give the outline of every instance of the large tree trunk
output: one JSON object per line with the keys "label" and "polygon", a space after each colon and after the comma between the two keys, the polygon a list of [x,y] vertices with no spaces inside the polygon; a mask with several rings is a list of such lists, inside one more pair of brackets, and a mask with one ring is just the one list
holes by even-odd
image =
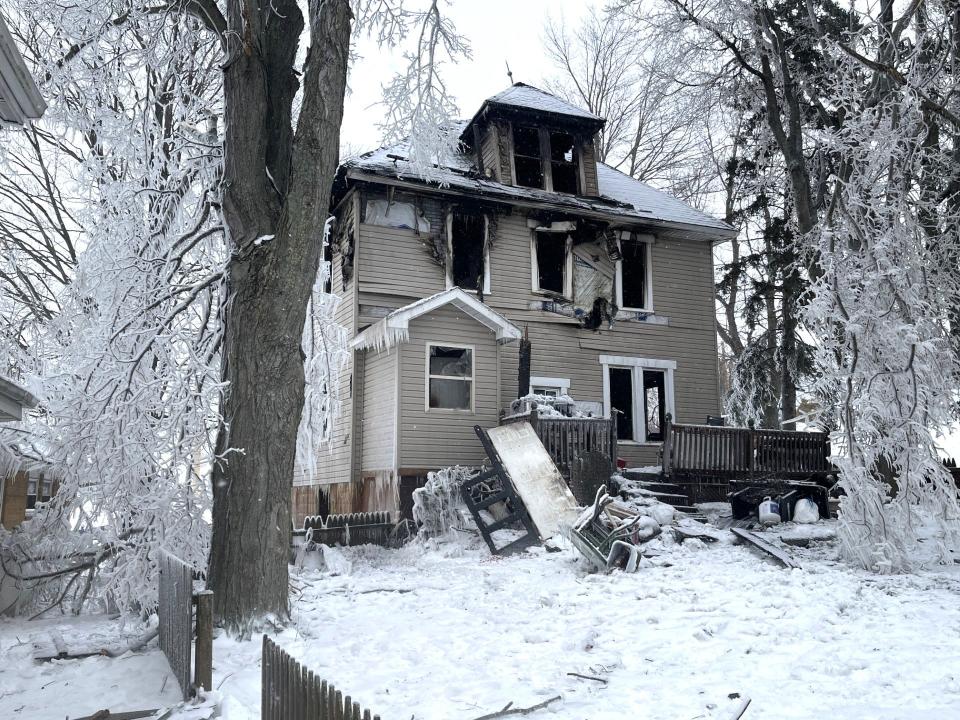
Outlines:
{"label": "large tree trunk", "polygon": [[229,232],[232,253],[224,309],[223,379],[228,382],[217,446],[221,452],[231,448],[225,463],[214,467],[213,536],[209,575],[217,621],[229,630],[246,636],[265,615],[285,619],[288,613],[288,566],[291,530],[290,502],[297,434],[304,398],[302,335],[306,309],[318,267],[331,184],[337,163],[350,36],[351,15],[348,0],[310,0],[310,48],[304,74],[304,94],[296,131],[292,127],[293,99],[299,84],[293,65],[304,20],[295,0],[229,0],[227,11],[228,59],[224,69],[225,119],[223,213]]}

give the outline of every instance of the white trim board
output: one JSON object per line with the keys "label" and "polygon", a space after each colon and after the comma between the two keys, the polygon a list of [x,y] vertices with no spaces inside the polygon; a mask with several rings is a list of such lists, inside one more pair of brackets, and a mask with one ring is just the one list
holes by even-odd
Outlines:
{"label": "white trim board", "polygon": [[519,328],[471,294],[457,286],[392,311],[386,317],[357,334],[351,342],[352,349],[388,348],[396,344],[408,341],[410,321],[448,304],[452,304],[496,334],[497,342],[504,343],[520,339],[523,335]]}

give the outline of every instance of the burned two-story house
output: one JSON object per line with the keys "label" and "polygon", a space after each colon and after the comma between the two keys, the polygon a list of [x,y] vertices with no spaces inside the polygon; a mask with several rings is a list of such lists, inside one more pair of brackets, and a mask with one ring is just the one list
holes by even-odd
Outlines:
{"label": "burned two-story house", "polygon": [[530,344],[529,390],[540,395],[570,395],[580,411],[601,416],[617,411],[618,454],[630,467],[657,463],[667,412],[678,421],[701,422],[720,411],[712,246],[733,233],[729,226],[596,160],[594,142],[605,120],[532,86],[519,83],[490,98],[460,130],[461,152],[450,166],[438,167],[427,180],[415,171],[405,144],[375,150],[343,164],[334,184],[331,289],[341,299],[335,316],[351,337],[351,360],[338,379],[340,410],[333,429],[333,448],[320,456],[315,471],[295,477],[294,519],[316,512],[319,496],[332,512],[391,509],[433,470],[454,465],[480,466],[485,454],[472,428],[494,426],[519,394],[519,341],[526,335]]}

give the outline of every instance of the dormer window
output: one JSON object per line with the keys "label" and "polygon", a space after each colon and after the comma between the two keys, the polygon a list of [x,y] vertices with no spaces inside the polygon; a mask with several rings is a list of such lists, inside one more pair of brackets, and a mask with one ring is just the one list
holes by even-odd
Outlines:
{"label": "dormer window", "polygon": [[551,153],[551,172],[553,191],[563,193],[576,194],[578,190],[578,184],[577,180],[578,172],[574,138],[571,134],[564,132],[552,132],[549,134]]}
{"label": "dormer window", "polygon": [[545,189],[540,137],[539,129],[534,127],[514,126],[514,160],[516,175],[516,184],[520,186],[541,189]]}
{"label": "dormer window", "polygon": [[515,183],[519,186],[570,194],[577,194],[579,190],[579,169],[575,138],[571,133],[515,124],[513,128],[513,152]]}

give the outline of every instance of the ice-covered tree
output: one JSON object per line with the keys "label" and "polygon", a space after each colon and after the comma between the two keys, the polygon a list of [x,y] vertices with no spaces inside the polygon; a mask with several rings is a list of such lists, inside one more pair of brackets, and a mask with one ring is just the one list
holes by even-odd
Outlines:
{"label": "ice-covered tree", "polygon": [[[12,540],[13,552],[56,565],[46,577],[69,577],[68,588],[96,586],[94,575],[124,600],[151,583],[155,549],[169,546],[200,567],[210,541],[209,578],[220,623],[243,634],[265,616],[286,617],[291,483],[298,449],[310,454],[334,410],[329,374],[343,356],[343,333],[331,327],[331,301],[323,295],[322,245],[337,154],[351,40],[365,31],[385,45],[416,36],[401,78],[388,86],[385,132],[411,131],[419,166],[427,173],[455,140],[441,131],[453,104],[436,71],[442,61],[469,51],[437,2],[312,0],[302,8],[296,1],[207,0],[148,3],[89,0],[62,6],[27,0],[9,12],[54,105],[47,118],[68,140],[85,143],[79,162],[92,195],[79,212],[83,250],[56,316],[47,322],[33,354],[46,360],[48,429],[42,451],[67,469],[65,482],[50,510],[37,517],[72,540],[59,555],[49,547]],[[203,514],[209,506],[213,519],[212,540]]]}

